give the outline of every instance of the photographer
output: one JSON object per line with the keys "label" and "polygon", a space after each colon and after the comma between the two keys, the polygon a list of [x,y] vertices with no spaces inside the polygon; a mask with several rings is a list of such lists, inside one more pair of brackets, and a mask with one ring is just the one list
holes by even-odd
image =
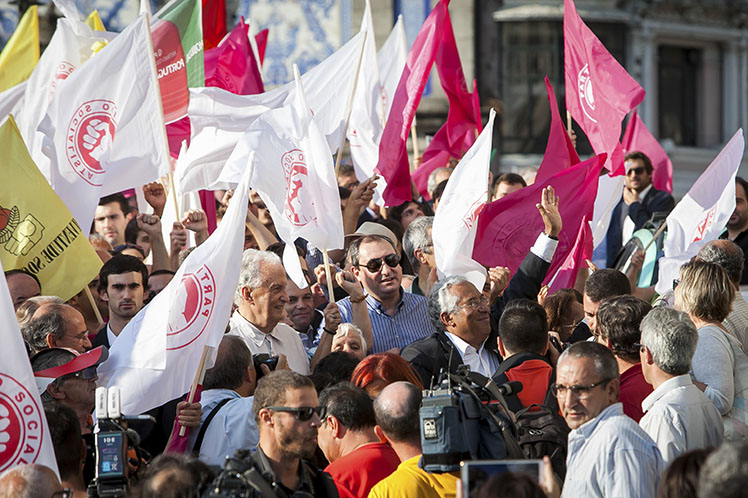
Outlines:
{"label": "photographer", "polygon": [[256,385],[256,375],[253,364],[253,356],[242,339],[236,336],[226,335],[221,341],[214,366],[206,371],[201,399],[203,414],[199,430],[193,431],[192,445],[194,454],[207,464],[213,466],[222,466],[227,455],[233,455],[238,449],[255,447],[259,439],[258,430],[252,415],[253,396]]}

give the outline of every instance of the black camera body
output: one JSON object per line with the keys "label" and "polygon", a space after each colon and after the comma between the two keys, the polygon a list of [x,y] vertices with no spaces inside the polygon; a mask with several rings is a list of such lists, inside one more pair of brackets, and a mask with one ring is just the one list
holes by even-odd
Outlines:
{"label": "black camera body", "polygon": [[110,419],[99,420],[97,425],[98,431],[95,435],[95,448],[96,470],[95,477],[88,487],[87,493],[89,497],[111,497],[115,498],[124,497],[127,491],[129,481],[127,466],[128,462],[127,457],[128,446],[130,445],[128,432],[122,426]]}
{"label": "black camera body", "polygon": [[266,353],[253,354],[253,361],[254,367],[256,374],[256,379],[259,380],[263,376],[263,372],[260,366],[264,364],[270,369],[268,370],[274,371],[278,365],[279,357],[277,356],[272,356]]}

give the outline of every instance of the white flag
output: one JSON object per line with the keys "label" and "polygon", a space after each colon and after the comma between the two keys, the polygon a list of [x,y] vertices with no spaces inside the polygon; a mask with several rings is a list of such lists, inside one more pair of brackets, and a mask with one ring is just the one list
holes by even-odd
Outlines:
{"label": "white flag", "polygon": [[294,248],[294,241],[299,237],[306,239],[311,245],[323,249],[343,249],[342,216],[338,189],[330,149],[305,100],[301,80],[298,76],[298,69],[294,65],[297,87],[293,104],[266,112],[252,124],[233,153],[221,175],[220,181],[227,184],[233,183],[245,168],[250,150],[255,152],[257,165],[252,186],[258,192],[270,211],[277,232],[286,245],[286,252],[290,255],[283,260],[291,265],[285,267],[290,277],[302,288],[306,286]]}
{"label": "white flag", "polygon": [[[350,146],[350,153],[357,177],[361,182],[372,176],[378,162],[379,146],[384,126],[384,103],[381,90],[373,25],[369,1],[367,0],[361,27],[361,32],[366,32],[363,56],[354,98],[347,135]],[[374,201],[381,201],[385,186],[384,181],[377,181],[377,188],[378,198]]]}
{"label": "white flag", "polygon": [[689,191],[667,217],[667,235],[664,246],[665,256],[659,260],[659,275],[655,290],[661,294],[672,288],[673,279],[678,278],[680,266],[698,253],[699,249],[709,242],[718,238],[735,208],[735,179],[744,151],[743,129],[739,129],[693,185]]}
{"label": "white flag", "polygon": [[149,27],[145,17],[141,16],[89,61],[72,74],[57,90],[39,127],[39,131],[43,133],[43,152],[50,160],[50,183],[82,227],[90,226],[98,199],[103,196],[147,183],[167,174],[170,169],[170,161]]}
{"label": "white flag", "polygon": [[463,275],[481,291],[487,275],[484,266],[472,259],[473,250],[477,229],[477,217],[487,201],[488,193],[488,177],[492,144],[493,127],[495,112],[492,108],[488,122],[477,139],[456,167],[444,191],[436,212],[432,230],[432,238],[437,269],[440,277],[456,275]]}
{"label": "white flag", "polygon": [[[244,133],[259,116],[268,110],[292,104],[295,96],[295,83],[291,82],[271,91],[255,95],[236,95],[219,88],[208,88],[190,89],[189,114],[192,128],[190,145],[184,157],[180,158],[175,179],[183,192],[209,188],[216,179],[226,161]],[[306,97],[314,115],[315,120],[333,152],[337,150],[343,138],[347,97],[351,93],[363,35],[359,33],[326,59],[303,75],[302,82],[307,91]]]}
{"label": "white flag", "polygon": [[32,369],[22,338],[5,277],[0,279],[0,319],[2,323],[0,327],[0,342],[3,346],[3,359],[0,363],[0,475],[6,470],[19,465],[35,463],[49,467],[58,475],[55,455],[45,414]]}
{"label": "white flag", "polygon": [[224,334],[238,281],[243,249],[245,222],[251,166],[245,172],[222,221],[212,235],[188,256],[170,283],[126,325],[109,351],[109,359],[98,367],[99,385],[118,386],[121,391],[121,408],[123,413],[129,415],[139,414],[185,394],[189,390],[205,345],[217,348]]}
{"label": "white flag", "polygon": [[0,93],[0,124],[2,124],[10,113],[13,108],[23,97],[27,84],[27,80],[26,80]]}
{"label": "white flag", "polygon": [[399,15],[396,23],[387,39],[380,49],[377,55],[384,112],[384,116],[388,117],[392,104],[393,98],[406,63],[407,57],[407,44],[402,15]]}
{"label": "white flag", "polygon": [[76,18],[63,18],[58,19],[55,32],[28,80],[23,96],[14,107],[12,112],[31,157],[48,180],[50,176],[49,160],[41,151],[43,136],[37,129],[45,115],[49,104],[55,92],[65,81],[68,77],[94,54],[92,48],[98,42],[103,42],[113,39],[117,34],[94,31]]}

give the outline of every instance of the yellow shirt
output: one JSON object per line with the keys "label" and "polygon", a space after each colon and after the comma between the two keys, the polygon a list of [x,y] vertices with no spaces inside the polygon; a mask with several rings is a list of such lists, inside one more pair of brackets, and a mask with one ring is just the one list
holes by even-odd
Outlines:
{"label": "yellow shirt", "polygon": [[396,497],[421,498],[441,497],[452,498],[456,497],[457,480],[459,476],[457,472],[451,473],[429,473],[418,467],[419,455],[400,463],[397,469],[389,476],[375,485],[369,494],[369,498],[392,498]]}

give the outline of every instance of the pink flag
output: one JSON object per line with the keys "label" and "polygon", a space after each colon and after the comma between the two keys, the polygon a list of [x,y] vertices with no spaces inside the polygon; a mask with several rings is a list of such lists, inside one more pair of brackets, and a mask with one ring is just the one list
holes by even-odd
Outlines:
{"label": "pink flag", "polygon": [[247,36],[249,27],[242,17],[235,27],[223,41],[215,48],[206,50],[204,55],[205,65],[205,86],[220,87],[234,94],[245,95],[263,93],[264,87],[258,65],[253,53]]}
{"label": "pink flag", "polygon": [[442,0],[435,7],[424,23],[408,55],[405,67],[393,98],[393,102],[381,140],[379,150],[379,160],[376,168],[388,184],[383,195],[386,206],[396,206],[412,198],[411,183],[406,145],[412,122],[440,44],[447,14],[448,0]]}
{"label": "pink flag", "polygon": [[623,152],[619,141],[622,120],[628,112],[643,100],[645,93],[641,87],[614,58],[589,28],[583,23],[576,10],[572,0],[564,0],[564,50],[565,66],[566,106],[572,116],[585,132],[595,152],[610,154],[605,166],[614,174],[623,174]]}
{"label": "pink flag", "polygon": [[650,158],[653,168],[653,173],[652,182],[655,188],[659,190],[664,190],[672,194],[672,183],[673,167],[669,158],[658,142],[639,117],[635,108],[631,116],[624,134],[622,144],[624,153],[637,150],[643,152]]}
{"label": "pink flag", "polygon": [[557,100],[553,89],[547,76],[545,76],[545,82],[551,113],[551,121],[548,140],[543,160],[538,170],[536,177],[536,182],[543,182],[548,178],[565,169],[580,162],[578,155],[573,145],[559,113]]}
{"label": "pink flag", "polygon": [[267,44],[268,35],[270,31],[266,28],[258,33],[255,37],[256,44],[257,44],[259,59],[259,65],[262,66],[264,62],[264,57]]}
{"label": "pink flag", "polygon": [[481,124],[477,93],[471,94],[468,90],[453,32],[450,16],[447,14],[444,24],[442,41],[436,56],[435,62],[442,87],[449,100],[449,110],[446,123],[438,130],[431,142],[424,152],[421,166],[413,172],[412,178],[419,191],[428,199],[427,183],[430,173],[437,168],[445,166],[451,157],[459,159],[472,145],[480,132]]}
{"label": "pink flag", "polygon": [[585,267],[585,261],[592,258],[593,250],[593,238],[589,222],[590,216],[585,216],[582,220],[576,239],[575,245],[558,270],[550,285],[549,294],[564,288],[573,288],[576,282],[579,269]]}
{"label": "pink flag", "polygon": [[544,226],[536,207],[541,197],[541,190],[548,185],[552,185],[560,199],[559,210],[563,220],[563,229],[559,236],[559,243],[546,279],[547,282],[562,265],[574,246],[582,220],[592,212],[596,195],[599,175],[606,158],[604,153],[561,171],[544,182],[537,182],[510,195],[486,205],[479,215],[478,228],[473,254],[473,258],[487,267],[505,266],[515,273]]}

